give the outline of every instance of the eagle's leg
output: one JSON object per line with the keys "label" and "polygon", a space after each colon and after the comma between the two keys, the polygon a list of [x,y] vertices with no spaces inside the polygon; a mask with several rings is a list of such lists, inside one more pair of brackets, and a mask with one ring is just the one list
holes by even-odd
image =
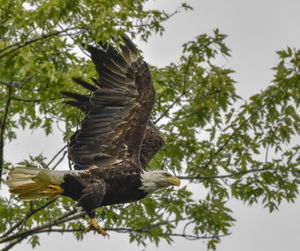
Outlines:
{"label": "eagle's leg", "polygon": [[57,185],[49,185],[47,189],[42,191],[41,194],[49,195],[49,198],[48,198],[50,201],[53,200],[64,192],[64,190],[61,186]]}
{"label": "eagle's leg", "polygon": [[99,233],[104,236],[106,236],[107,235],[105,231],[99,226],[96,219],[95,218],[91,218],[90,220],[90,224],[89,225],[85,230],[85,232],[89,232],[91,229],[92,228],[93,228]]}
{"label": "eagle's leg", "polygon": [[85,229],[85,233],[91,230],[92,228],[102,235],[105,236],[107,235],[103,229],[99,226],[95,218],[96,214],[95,209],[99,207],[100,206],[105,194],[106,189],[106,185],[104,181],[102,180],[97,180],[92,183],[88,185],[83,189],[82,194],[78,201],[78,206],[84,208],[90,218],[90,222],[89,226]]}

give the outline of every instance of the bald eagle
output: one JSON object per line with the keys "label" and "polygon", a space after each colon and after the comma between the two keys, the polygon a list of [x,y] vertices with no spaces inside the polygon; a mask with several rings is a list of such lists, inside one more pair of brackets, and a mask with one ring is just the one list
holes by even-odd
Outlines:
{"label": "bald eagle", "polygon": [[172,185],[178,186],[181,182],[178,178],[163,170],[145,171],[148,163],[164,144],[164,139],[162,135],[149,118],[155,101],[155,91],[151,75],[147,63],[143,60],[134,44],[125,34],[118,50],[111,45],[99,43],[95,46],[88,45],[87,48],[99,76],[97,80],[93,79],[94,85],[77,78],[72,79],[78,84],[90,91],[91,95],[83,95],[72,92],[63,92],[69,99],[66,103],[83,111],[85,115],[80,129],[76,131],[69,141],[68,150],[69,158],[73,161],[75,170],[64,171],[27,168],[17,168],[11,171],[7,183],[10,188],[10,192],[18,195],[21,200],[33,200],[41,198],[47,198],[52,199],[60,195],[67,196],[76,201],[78,206],[82,207],[90,218],[90,223],[86,230],[93,228],[103,235],[106,235],[95,219],[95,209],[103,206],[137,201],[159,189]]}

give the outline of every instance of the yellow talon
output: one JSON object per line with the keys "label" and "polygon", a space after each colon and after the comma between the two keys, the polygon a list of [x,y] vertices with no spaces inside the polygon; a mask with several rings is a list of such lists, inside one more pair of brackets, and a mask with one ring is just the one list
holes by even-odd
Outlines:
{"label": "yellow talon", "polygon": [[49,185],[47,190],[42,191],[42,195],[43,194],[49,195],[49,198],[48,198],[50,201],[55,199],[57,197],[62,193],[64,192],[64,190],[61,186],[57,185]]}
{"label": "yellow talon", "polygon": [[93,228],[99,233],[104,236],[106,236],[107,235],[105,231],[99,226],[95,218],[91,218],[89,226],[85,229],[85,232],[89,232],[91,229],[92,228]]}
{"label": "yellow talon", "polygon": [[54,190],[53,193],[60,194],[64,192],[64,190],[61,186],[57,185],[49,185],[49,189],[50,188]]}

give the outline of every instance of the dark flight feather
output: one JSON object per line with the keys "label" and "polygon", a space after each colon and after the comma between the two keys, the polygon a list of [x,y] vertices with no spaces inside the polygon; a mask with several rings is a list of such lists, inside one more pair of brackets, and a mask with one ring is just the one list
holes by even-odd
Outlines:
{"label": "dark flight feather", "polygon": [[[96,86],[88,83],[78,78],[72,78],[75,82],[92,92],[91,96],[83,95],[71,92],[63,92],[64,95],[73,99],[65,102],[68,104],[77,107],[84,111],[86,115],[82,123],[82,127],[71,137],[69,147],[69,157],[75,164],[75,169],[86,169],[93,165],[95,165],[101,168],[103,161],[107,162],[109,158],[111,163],[118,163],[112,166],[126,166],[125,162],[130,163],[138,169],[145,168],[155,153],[160,149],[164,142],[163,137],[155,127],[152,122],[148,123],[150,114],[155,100],[155,92],[149,70],[147,65],[140,56],[138,51],[128,37],[124,36],[124,43],[120,45],[121,50],[119,51],[107,44],[99,43],[100,48],[88,45],[87,50],[91,53],[91,57],[96,67],[99,76],[98,80],[92,79]],[[155,146],[154,142],[160,143]],[[150,145],[152,149],[147,149]],[[140,158],[140,153],[144,154]]]}
{"label": "dark flight feather", "polygon": [[75,82],[85,88],[91,91],[95,91],[97,90],[97,86],[96,88],[95,86],[88,83],[78,78],[72,78],[74,82]]}

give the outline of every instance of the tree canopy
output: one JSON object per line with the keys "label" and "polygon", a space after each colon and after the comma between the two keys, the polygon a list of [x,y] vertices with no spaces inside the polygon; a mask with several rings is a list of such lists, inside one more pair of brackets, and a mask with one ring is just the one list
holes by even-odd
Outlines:
{"label": "tree canopy", "polygon": [[[158,244],[163,239],[170,243],[177,237],[196,239],[207,239],[208,248],[214,249],[223,236],[228,235],[235,220],[234,215],[228,205],[228,201],[233,198],[243,201],[248,204],[261,203],[272,212],[285,200],[291,203],[296,199],[300,180],[299,157],[299,145],[292,139],[300,134],[300,121],[298,111],[300,100],[300,50],[289,48],[277,52],[279,61],[274,67],[274,79],[266,89],[245,100],[238,96],[232,76],[233,70],[216,64],[218,57],[230,57],[230,51],[225,43],[226,36],[217,29],[210,34],[201,34],[191,41],[187,41],[182,47],[182,55],[179,60],[164,67],[150,66],[157,94],[152,119],[165,135],[166,144],[149,165],[150,169],[167,169],[187,182],[178,189],[165,189],[137,203],[98,208],[97,212],[106,231],[127,232],[130,236],[130,241],[145,245],[147,239]],[[34,130],[40,127],[50,136],[57,124],[64,128],[63,136],[66,143],[83,116],[78,111],[63,104],[61,91],[69,90],[84,91],[72,83],[72,77],[79,77],[89,82],[96,74],[94,67],[84,50],[84,44],[100,41],[119,41],[123,32],[132,37],[138,36],[146,41],[153,32],[164,34],[163,22],[182,9],[187,10],[192,9],[185,3],[172,13],[144,8],[145,0],[90,0],[43,1],[37,0],[0,0],[0,164],[1,182],[3,187],[9,171],[17,166],[23,166],[55,169],[65,156],[65,146],[58,147],[58,152],[51,160],[41,155],[31,156],[19,163],[9,163],[3,153],[6,145],[17,139],[16,132],[20,128]],[[46,232],[74,233],[79,240],[83,238],[86,220],[83,213],[78,211],[73,201],[67,198],[60,198],[54,201],[41,200],[32,202],[20,202],[15,197],[0,196],[0,243],[7,243],[3,250],[8,250],[25,239],[29,239],[33,247],[39,244],[39,234]],[[197,187],[198,191],[191,190],[190,183]]]}

